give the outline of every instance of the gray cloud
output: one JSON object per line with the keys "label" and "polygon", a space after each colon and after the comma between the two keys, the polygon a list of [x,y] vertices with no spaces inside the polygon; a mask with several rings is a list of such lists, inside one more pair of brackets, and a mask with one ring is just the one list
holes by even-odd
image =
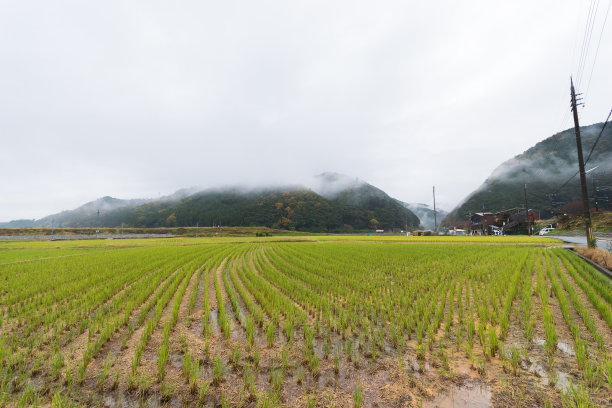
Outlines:
{"label": "gray cloud", "polygon": [[[407,202],[429,202],[431,185],[436,184],[440,206],[450,208],[477,186],[500,163],[565,127],[562,111],[567,106],[569,74],[575,70],[576,52],[566,44],[575,44],[580,29],[570,30],[585,11],[573,3],[548,0],[536,3],[524,1],[500,4],[483,1],[469,3],[352,2],[179,2],[4,2],[0,7],[0,173],[0,220],[40,217],[106,195],[124,198],[157,197],[188,186],[307,184],[313,175],[331,170],[364,180]],[[601,122],[607,112],[612,84],[603,77],[612,67],[612,29],[604,33],[582,123]]]}

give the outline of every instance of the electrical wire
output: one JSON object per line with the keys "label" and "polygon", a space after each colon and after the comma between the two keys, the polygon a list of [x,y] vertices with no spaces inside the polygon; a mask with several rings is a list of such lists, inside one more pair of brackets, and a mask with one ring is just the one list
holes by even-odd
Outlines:
{"label": "electrical wire", "polygon": [[[595,142],[592,147],[587,159],[584,163],[585,166],[588,162],[594,150],[597,143],[601,137],[612,114],[612,109],[603,125],[601,130]],[[565,182],[552,193],[553,195],[556,194],[571,181],[575,177],[579,174],[579,171],[578,171],[574,174]]]}
{"label": "electrical wire", "polygon": [[578,79],[581,67],[585,52],[586,46],[586,40],[588,36],[588,28],[590,24],[591,18],[593,12],[593,8],[596,0],[591,0],[587,15],[585,27],[581,44],[580,50],[580,54],[577,62],[577,66],[576,73]]}
{"label": "electrical wire", "polygon": [[[587,16],[580,54],[578,61],[577,83],[578,87],[582,80],[588,55],[589,48],[599,6],[599,0],[591,0],[591,2]],[[600,46],[603,33],[612,1],[610,0],[606,12],[599,38],[587,86],[587,91],[585,94],[585,100],[589,89]],[[611,111],[598,136],[584,164],[587,164],[610,118]],[[552,195],[556,194],[577,176],[580,172],[578,171],[573,175],[552,193]],[[566,123],[570,116],[569,114],[570,110],[566,110],[562,120],[561,128],[564,128]]]}
{"label": "electrical wire", "polygon": [[611,110],[605,122],[604,123],[600,132],[594,143],[584,164],[585,165],[588,163],[595,148],[603,133],[605,128],[609,121],[611,116],[612,116],[612,110]]}
{"label": "electrical wire", "polygon": [[586,100],[590,87],[592,77],[596,62],[597,61],[598,53],[603,35],[609,12],[612,5],[612,0],[610,0],[608,6],[604,19],[597,46],[596,51],[588,81],[584,99]]}
{"label": "electrical wire", "polygon": [[584,70],[588,56],[592,34],[594,28],[599,4],[599,0],[592,0],[591,5],[587,19],[583,41],[581,55],[579,62],[577,76],[577,84],[579,88],[583,78]]}

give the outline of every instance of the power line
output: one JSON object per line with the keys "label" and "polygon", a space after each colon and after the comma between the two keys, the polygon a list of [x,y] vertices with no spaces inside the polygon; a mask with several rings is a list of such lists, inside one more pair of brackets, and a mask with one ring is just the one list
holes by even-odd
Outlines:
{"label": "power line", "polygon": [[586,46],[586,40],[588,36],[588,28],[590,23],[594,5],[595,0],[591,0],[589,9],[588,10],[586,22],[581,45],[580,50],[580,55],[578,59],[577,71],[576,73],[578,79],[580,73],[581,67],[585,52]]}
{"label": "power line", "polygon": [[[578,85],[581,82],[584,68],[585,67],[593,29],[595,25],[596,17],[599,5],[599,0],[591,0],[591,2],[587,16],[587,20],[583,37],[580,56],[578,62],[578,73],[577,71]],[[593,63],[589,77],[587,88],[587,94],[589,89],[600,46],[603,33],[612,1],[610,0],[608,6],[600,34]],[[610,113],[604,124],[600,133],[592,147],[585,164],[588,162],[610,118]],[[580,172],[578,171],[559,187],[551,194],[556,194],[572,180]],[[570,110],[566,110],[562,120],[561,128],[564,128],[566,123],[570,116],[569,114]]]}
{"label": "power line", "polygon": [[591,5],[587,19],[582,46],[582,49],[578,67],[577,78],[577,86],[580,87],[583,76],[583,72],[586,65],[591,38],[594,27],[599,4],[599,0],[592,0]]}
{"label": "power line", "polygon": [[[603,133],[606,126],[609,121],[610,117],[612,114],[612,110],[611,110],[607,118],[605,123],[604,123],[600,132],[593,146],[592,147],[587,159],[584,164],[586,165],[588,162],[593,152],[596,145]],[[565,182],[552,193],[552,194],[556,194],[564,187],[575,177],[579,174],[579,171],[578,171],[574,174]]]}
{"label": "power line", "polygon": [[611,115],[612,115],[612,109],[603,125],[601,130],[593,145],[585,162],[585,166],[587,164],[597,144],[600,139],[609,120]]}
{"label": "power line", "polygon": [[607,20],[608,14],[610,10],[610,6],[612,5],[612,0],[610,0],[608,6],[604,19],[598,42],[594,59],[589,78],[587,85],[587,89],[585,93],[585,100],[587,96],[590,88],[590,85],[594,69],[596,63],[601,42],[603,34]]}

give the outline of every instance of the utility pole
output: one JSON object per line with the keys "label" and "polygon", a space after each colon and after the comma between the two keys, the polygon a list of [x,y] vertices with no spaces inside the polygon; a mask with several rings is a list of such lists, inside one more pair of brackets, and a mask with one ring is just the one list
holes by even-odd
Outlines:
{"label": "utility pole", "polygon": [[581,139],[577,108],[577,103],[575,90],[572,78],[570,78],[571,102],[575,127],[578,159],[580,177],[583,203],[584,215],[587,243],[589,248],[595,248],[595,242],[593,236],[587,188]]}
{"label": "utility pole", "polygon": [[550,202],[550,209],[551,217],[554,218],[554,211],[553,198],[553,194],[548,194],[547,197],[549,198]]}
{"label": "utility pole", "polygon": [[527,186],[525,182],[524,186],[524,190],[525,208],[526,219],[528,231],[528,235],[531,236],[531,225],[529,217],[529,213],[527,195]]}
{"label": "utility pole", "polygon": [[434,216],[434,233],[438,234],[437,233],[437,217],[436,210],[435,191],[435,186],[433,186],[433,198]]}
{"label": "utility pole", "polygon": [[597,173],[593,172],[592,177],[593,190],[594,204],[595,208],[595,212],[598,212],[598,201],[596,183],[596,174]]}

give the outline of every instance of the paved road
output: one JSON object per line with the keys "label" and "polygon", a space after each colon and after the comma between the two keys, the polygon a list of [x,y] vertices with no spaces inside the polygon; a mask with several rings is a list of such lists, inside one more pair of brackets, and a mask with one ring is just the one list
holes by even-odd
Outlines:
{"label": "paved road", "polygon": [[[547,237],[559,239],[565,242],[586,246],[587,245],[587,241],[585,236],[561,236],[547,235]],[[608,238],[597,238],[597,247],[611,252],[612,246],[612,239]]]}

